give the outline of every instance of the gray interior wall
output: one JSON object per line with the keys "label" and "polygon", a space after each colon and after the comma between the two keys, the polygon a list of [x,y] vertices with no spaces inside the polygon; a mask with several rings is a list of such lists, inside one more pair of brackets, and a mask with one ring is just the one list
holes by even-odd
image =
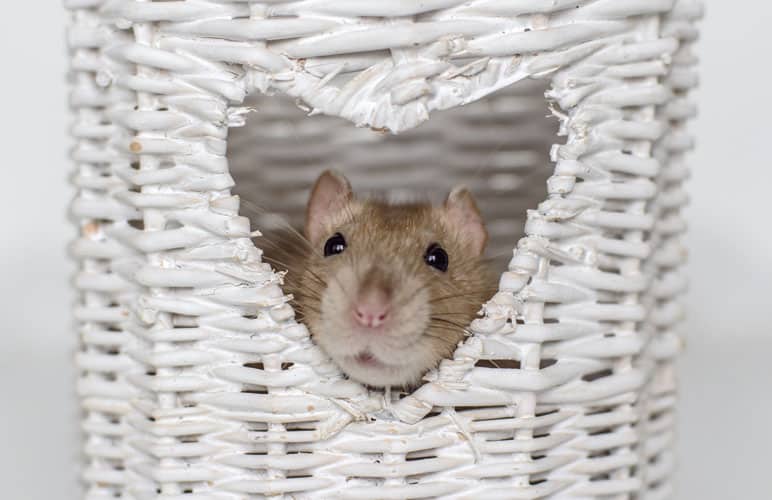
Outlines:
{"label": "gray interior wall", "polygon": [[523,234],[526,210],[537,207],[546,197],[546,181],[554,169],[549,157],[550,146],[565,139],[557,136],[558,120],[550,116],[544,97],[547,81],[526,80],[484,99],[460,108],[435,113],[429,121],[412,130],[396,135],[355,127],[343,119],[319,115],[309,116],[289,99],[281,96],[251,96],[246,104],[256,110],[249,115],[245,126],[231,129],[228,154],[232,174],[237,182],[234,190],[243,200],[243,213],[252,219],[253,228],[261,229],[271,225],[271,219],[261,216],[263,211],[280,215],[301,228],[309,190],[315,179],[325,169],[334,168],[346,174],[357,193],[379,193],[396,200],[430,200],[438,204],[453,187],[464,184],[474,193],[487,225],[490,238],[488,255],[495,260],[499,271],[503,271],[517,242]]}

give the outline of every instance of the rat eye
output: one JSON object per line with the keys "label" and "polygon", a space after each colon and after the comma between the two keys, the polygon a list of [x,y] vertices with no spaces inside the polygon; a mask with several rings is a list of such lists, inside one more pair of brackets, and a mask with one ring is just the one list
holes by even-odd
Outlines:
{"label": "rat eye", "polygon": [[447,252],[437,243],[433,243],[428,248],[424,257],[424,261],[430,266],[435,268],[443,272],[447,271],[449,260]]}
{"label": "rat eye", "polygon": [[347,245],[343,235],[339,233],[336,233],[328,239],[325,244],[324,249],[324,256],[326,257],[342,253],[345,249]]}

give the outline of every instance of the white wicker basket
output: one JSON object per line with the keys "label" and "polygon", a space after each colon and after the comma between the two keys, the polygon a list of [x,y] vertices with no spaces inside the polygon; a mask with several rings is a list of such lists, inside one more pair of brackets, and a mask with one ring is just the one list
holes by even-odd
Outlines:
{"label": "white wicker basket", "polygon": [[[64,0],[71,12],[70,45],[76,197],[71,210],[81,233],[70,249],[78,262],[79,391],[82,412],[84,498],[170,499],[303,498],[337,499],[492,498],[671,499],[675,394],[673,360],[679,349],[680,296],[684,290],[681,206],[686,202],[684,156],[692,146],[684,124],[696,111],[687,94],[696,82],[691,46],[702,7],[695,0],[178,0]],[[412,395],[372,391],[345,379],[296,322],[275,274],[252,242],[250,222],[240,210],[232,173],[245,182],[236,190],[258,204],[297,217],[309,184],[324,167],[346,170],[357,187],[438,193],[463,180],[481,198],[496,252],[511,248],[526,227],[494,297],[470,328],[471,336]],[[556,136],[542,96],[544,90],[566,143],[549,148]],[[234,131],[227,161],[228,128],[243,125],[250,104],[257,109],[248,126]],[[480,360],[503,360],[516,369],[481,366]]]}

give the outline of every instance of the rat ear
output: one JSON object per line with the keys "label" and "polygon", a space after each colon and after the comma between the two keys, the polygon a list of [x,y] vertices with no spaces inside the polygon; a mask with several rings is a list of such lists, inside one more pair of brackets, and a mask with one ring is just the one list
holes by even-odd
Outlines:
{"label": "rat ear", "polygon": [[324,234],[326,224],[333,216],[343,210],[353,197],[351,186],[347,179],[340,173],[330,170],[325,170],[318,178],[312,188],[306,211],[305,235],[312,244],[317,244]]}
{"label": "rat ear", "polygon": [[468,243],[472,249],[478,256],[482,254],[488,239],[488,234],[476,203],[471,193],[465,187],[461,186],[453,189],[448,196],[444,204],[446,218],[451,227],[457,230],[463,241]]}

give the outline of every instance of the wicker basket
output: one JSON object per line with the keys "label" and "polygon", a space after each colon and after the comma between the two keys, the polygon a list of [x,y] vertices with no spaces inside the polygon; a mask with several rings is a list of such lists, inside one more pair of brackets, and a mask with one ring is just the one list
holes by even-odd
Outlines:
{"label": "wicker basket", "polygon": [[[691,48],[702,6],[694,0],[263,0],[64,0],[73,17],[69,32],[76,196],[71,210],[80,232],[70,251],[78,261],[79,394],[82,408],[84,499],[231,499],[244,498],[397,499],[672,498],[675,391],[673,361],[678,352],[683,272],[684,157],[693,144],[684,124],[696,111],[687,94],[697,84]],[[467,340],[410,395],[371,390],[345,379],[295,320],[279,280],[251,238],[264,222],[240,209],[240,196],[297,220],[309,185],[324,167],[344,169],[357,188],[387,190],[393,195],[438,194],[463,181],[478,195],[491,231],[493,255],[505,255],[498,293],[485,305]],[[507,360],[506,368],[493,368],[489,360]],[[567,139],[553,147],[556,132]]]}

